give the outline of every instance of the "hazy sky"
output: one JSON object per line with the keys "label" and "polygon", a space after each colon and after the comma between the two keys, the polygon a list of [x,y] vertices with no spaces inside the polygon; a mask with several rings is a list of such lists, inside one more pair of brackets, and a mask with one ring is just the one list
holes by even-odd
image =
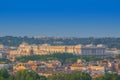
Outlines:
{"label": "hazy sky", "polygon": [[0,0],[0,36],[12,35],[15,36],[61,36],[83,37],[120,37],[120,0]]}

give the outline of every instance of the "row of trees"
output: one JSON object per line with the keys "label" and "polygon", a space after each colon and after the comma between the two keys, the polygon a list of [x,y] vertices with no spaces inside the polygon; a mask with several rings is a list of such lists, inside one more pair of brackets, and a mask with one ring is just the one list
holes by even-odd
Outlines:
{"label": "row of trees", "polygon": [[86,57],[86,56],[75,55],[71,53],[52,53],[54,54],[42,55],[35,55],[25,56],[15,59],[18,61],[22,62],[26,62],[30,60],[41,60],[45,61],[50,60],[58,60],[62,62],[63,64],[66,63],[72,62],[72,63],[76,62],[77,59],[83,59],[87,61],[95,61],[100,60],[103,58],[99,58],[94,56],[90,56]]}
{"label": "row of trees", "polygon": [[58,60],[62,62],[63,63],[71,62],[75,62],[77,58],[78,59],[80,56],[73,55],[72,53],[55,53],[53,54],[41,55],[37,55],[23,56],[21,57],[16,59],[16,61],[25,62],[29,61],[30,60],[34,60],[32,61],[37,60],[41,60],[45,61],[50,60]]}
{"label": "row of trees", "polygon": [[85,44],[83,45],[87,44],[91,44],[89,43],[96,44],[102,44],[106,45],[110,48],[116,48],[120,49],[120,38],[91,38],[93,37],[89,38],[59,38],[51,37],[37,38],[31,38],[24,36],[26,37],[18,37],[6,36],[4,37],[0,37],[0,43],[8,46],[17,46],[23,42],[24,41],[30,44],[42,44],[47,43],[53,45],[70,45],[81,44]]}
{"label": "row of trees", "polygon": [[74,72],[70,74],[55,74],[51,76],[50,76],[47,78],[43,76],[39,76],[36,72],[27,70],[20,71],[18,72],[14,75],[10,75],[6,69],[1,69],[0,72],[0,80],[120,80],[120,75],[114,74],[106,74],[103,76],[98,77],[93,79],[92,78],[88,73],[80,72]]}

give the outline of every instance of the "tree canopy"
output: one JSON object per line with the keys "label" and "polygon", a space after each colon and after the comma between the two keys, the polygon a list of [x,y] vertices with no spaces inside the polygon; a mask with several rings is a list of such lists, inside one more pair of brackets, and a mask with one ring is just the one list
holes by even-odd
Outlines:
{"label": "tree canopy", "polygon": [[10,75],[8,71],[5,69],[1,69],[0,72],[0,80],[120,80],[120,75],[116,74],[108,74],[108,73],[102,76],[96,78],[92,78],[88,73],[82,72],[76,72],[65,74],[66,73],[60,74],[53,74],[53,75],[46,78],[45,76],[41,76],[36,73],[36,72],[28,70],[23,70],[18,72],[13,75]]}
{"label": "tree canopy", "polygon": [[98,77],[93,80],[120,80],[120,75],[116,74],[107,74],[109,73],[106,74],[103,76]]}
{"label": "tree canopy", "polygon": [[47,80],[47,78],[43,76],[39,76],[36,72],[27,70],[20,71],[18,72],[14,75],[10,76],[10,75],[6,69],[1,69],[0,72],[0,80]]}
{"label": "tree canopy", "polygon": [[89,74],[82,72],[73,72],[75,73],[67,74],[56,74],[52,76],[48,77],[48,80],[92,80],[91,76]]}
{"label": "tree canopy", "polygon": [[75,55],[71,53],[52,53],[54,54],[41,55],[37,55],[23,56],[21,57],[16,59],[16,61],[25,62],[29,61],[30,60],[34,60],[32,61],[37,60],[41,60],[45,61],[50,60],[58,60],[62,62],[63,64],[66,63],[72,62],[72,63],[76,62],[77,59],[83,59],[87,61],[92,61],[96,60],[95,61],[103,59],[102,58],[94,56],[85,56]]}

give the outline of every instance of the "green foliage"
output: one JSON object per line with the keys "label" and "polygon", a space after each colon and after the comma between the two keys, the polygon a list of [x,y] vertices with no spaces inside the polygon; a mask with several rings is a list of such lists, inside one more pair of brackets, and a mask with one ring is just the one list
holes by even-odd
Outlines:
{"label": "green foliage", "polygon": [[26,70],[25,70],[18,72],[15,76],[15,80],[39,80],[40,79],[39,75],[35,72]]}
{"label": "green foliage", "polygon": [[100,58],[93,56],[87,56],[89,57],[83,56],[83,57],[79,55],[75,55],[71,53],[53,53],[55,54],[41,55],[37,55],[25,56],[18,58],[15,60],[22,62],[26,62],[30,60],[41,60],[45,61],[50,60],[58,60],[62,62],[63,64],[66,63],[72,62],[72,63],[76,62],[77,59],[85,59],[87,61],[95,61],[103,59],[104,58]]}
{"label": "green foliage", "polygon": [[102,57],[92,56],[83,56],[82,59],[84,59],[89,62],[90,61],[98,61],[104,59]]}
{"label": "green foliage", "polygon": [[1,69],[0,72],[0,80],[7,80],[9,77],[10,76],[7,70],[5,69]]}
{"label": "green foliage", "polygon": [[92,79],[89,74],[82,72],[73,72],[75,73],[67,74],[56,74],[52,76],[49,77],[48,80],[92,80]]}
{"label": "green foliage", "polygon": [[58,60],[62,62],[63,63],[69,62],[67,61],[70,60],[71,62],[75,62],[77,58],[80,58],[78,56],[74,55],[71,53],[53,53],[55,54],[41,55],[36,55],[26,56],[19,58],[15,59],[18,61],[22,62],[26,62],[30,60],[45,60],[43,61],[52,60]]}
{"label": "green foliage", "polygon": [[14,76],[10,76],[7,70],[5,69],[1,69],[0,72],[0,80],[47,80],[47,78],[43,76],[39,76],[36,72],[32,71],[25,70],[17,72]]}
{"label": "green foliage", "polygon": [[106,74],[103,76],[101,76],[94,79],[95,80],[120,80],[120,75],[114,74]]}
{"label": "green foliage", "polygon": [[5,69],[1,69],[0,72],[0,77],[7,78],[9,77],[9,74],[7,70]]}
{"label": "green foliage", "polygon": [[11,60],[0,58],[0,63],[9,63],[10,61]]}
{"label": "green foliage", "polygon": [[5,69],[1,69],[0,72],[0,80],[120,80],[120,75],[114,74],[106,74],[102,76],[98,77],[94,79],[92,79],[90,75],[88,73],[82,72],[75,72],[68,74],[55,74],[51,76],[50,76],[47,78],[43,76],[39,76],[36,72],[27,70],[20,71],[15,74],[14,76],[10,76],[7,70]]}
{"label": "green foliage", "polygon": [[119,59],[120,59],[120,54],[116,55],[116,58]]}

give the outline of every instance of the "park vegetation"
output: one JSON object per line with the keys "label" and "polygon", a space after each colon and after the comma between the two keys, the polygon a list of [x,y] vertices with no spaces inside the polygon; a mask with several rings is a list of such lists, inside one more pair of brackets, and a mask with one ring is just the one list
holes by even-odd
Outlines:
{"label": "park vegetation", "polygon": [[38,60],[46,61],[51,60],[57,60],[62,61],[60,62],[64,64],[67,63],[74,63],[78,60],[76,59],[83,59],[87,61],[98,61],[104,59],[102,57],[90,56],[85,56],[75,55],[71,53],[51,53],[53,54],[40,55],[36,55],[24,56],[17,58],[16,61],[23,62],[28,62],[29,60],[33,61]]}

